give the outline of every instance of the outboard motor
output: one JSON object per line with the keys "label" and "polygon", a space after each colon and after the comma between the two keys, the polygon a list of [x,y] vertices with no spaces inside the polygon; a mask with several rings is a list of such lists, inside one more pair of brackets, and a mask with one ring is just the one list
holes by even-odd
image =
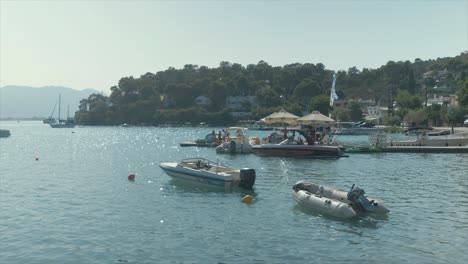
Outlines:
{"label": "outboard motor", "polygon": [[247,189],[252,189],[256,179],[256,173],[254,169],[246,168],[242,168],[244,169],[240,169],[240,180],[239,187],[241,187]]}
{"label": "outboard motor", "polygon": [[364,190],[359,188],[359,187],[354,188],[354,183],[347,195],[348,200],[351,202],[351,206],[355,209],[365,212],[371,212],[375,210],[378,203],[374,203],[374,200],[370,201],[364,195],[365,191]]}
{"label": "outboard motor", "polygon": [[231,153],[235,153],[236,151],[236,143],[235,141],[231,141],[229,144],[229,152]]}
{"label": "outboard motor", "polygon": [[297,183],[293,185],[292,189],[296,192],[300,191],[301,190],[308,190],[305,187],[305,185],[303,181],[301,181],[297,182]]}

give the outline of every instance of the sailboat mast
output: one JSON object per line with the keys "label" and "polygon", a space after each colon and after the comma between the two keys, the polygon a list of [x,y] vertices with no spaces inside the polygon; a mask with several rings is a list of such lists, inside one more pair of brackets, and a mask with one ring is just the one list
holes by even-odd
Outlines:
{"label": "sailboat mast", "polygon": [[59,101],[58,116],[58,122],[60,122],[61,107],[61,94],[59,94]]}

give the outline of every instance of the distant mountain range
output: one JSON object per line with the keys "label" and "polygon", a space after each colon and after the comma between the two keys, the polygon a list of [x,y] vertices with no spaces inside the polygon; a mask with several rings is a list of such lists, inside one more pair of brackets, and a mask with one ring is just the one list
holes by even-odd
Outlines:
{"label": "distant mountain range", "polygon": [[53,117],[57,118],[58,114],[58,98],[61,93],[61,118],[67,118],[67,109],[69,105],[70,117],[74,116],[74,114],[78,109],[80,100],[87,98],[94,93],[99,93],[99,91],[91,89],[81,90],[75,90],[71,88],[58,86],[33,87],[25,86],[5,86],[0,88],[0,119],[24,119],[35,118],[42,119],[51,115],[55,105],[57,104]]}

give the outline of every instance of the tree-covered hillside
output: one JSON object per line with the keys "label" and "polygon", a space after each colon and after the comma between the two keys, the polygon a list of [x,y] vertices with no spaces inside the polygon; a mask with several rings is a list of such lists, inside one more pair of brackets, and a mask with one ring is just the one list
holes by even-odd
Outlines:
{"label": "tree-covered hillside", "polygon": [[[243,111],[249,111],[251,119],[259,119],[280,108],[284,108],[297,115],[317,109],[326,115],[332,109],[327,105],[334,71],[326,68],[322,63],[295,63],[282,66],[272,66],[263,61],[245,66],[240,64],[223,61],[217,68],[194,65],[186,65],[181,69],[170,68],[156,73],[146,73],[138,78],[130,77],[123,77],[116,86],[111,87],[111,93],[109,97],[99,94],[94,94],[81,101],[80,110],[75,114],[78,124],[89,125],[144,124],[151,125],[188,122],[205,122],[215,125],[223,125],[233,123],[233,117],[228,113],[235,110],[226,107],[226,97],[231,96],[257,96],[257,105],[243,104]],[[377,69],[365,69],[361,71],[353,66],[346,71],[337,71],[336,91],[341,100],[358,99],[371,99],[381,106],[390,105],[400,95],[406,95],[421,99],[428,94],[438,93],[443,94],[457,93],[461,96],[468,96],[467,88],[468,66],[468,52],[455,57],[424,61],[417,59],[413,62],[391,61]],[[202,107],[197,105],[195,99],[200,96],[209,98],[212,104]],[[467,106],[466,99],[460,98],[462,106]]]}

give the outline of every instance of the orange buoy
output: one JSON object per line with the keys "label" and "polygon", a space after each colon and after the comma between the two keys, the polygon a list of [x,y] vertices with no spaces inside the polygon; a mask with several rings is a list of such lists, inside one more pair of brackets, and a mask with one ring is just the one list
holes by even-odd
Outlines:
{"label": "orange buoy", "polygon": [[136,174],[132,174],[134,173],[128,175],[128,180],[134,180],[136,176]]}
{"label": "orange buoy", "polygon": [[252,203],[254,201],[254,197],[250,195],[248,195],[244,196],[241,200],[242,202],[247,203]]}

